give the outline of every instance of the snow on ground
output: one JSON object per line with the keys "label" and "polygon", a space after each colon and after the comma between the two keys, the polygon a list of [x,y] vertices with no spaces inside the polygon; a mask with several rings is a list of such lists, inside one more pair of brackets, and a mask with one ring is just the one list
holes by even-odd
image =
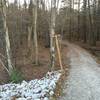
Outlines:
{"label": "snow on ground", "polygon": [[58,99],[61,100],[100,100],[100,68],[98,64],[97,64],[95,60],[88,52],[81,48],[77,46],[72,44],[68,44],[68,47],[69,51],[68,55],[67,55],[70,60],[70,65],[71,67],[69,75],[66,79],[63,91],[63,95]]}
{"label": "snow on ground", "polygon": [[3,85],[0,85],[0,100],[12,100],[12,98],[16,97],[17,99],[15,100],[49,100],[49,97],[52,96],[53,96],[54,92],[55,87],[56,89],[56,84],[59,79],[61,75],[61,73],[57,71],[53,72],[48,72],[46,75],[46,76],[39,80],[38,79],[32,80],[28,82],[24,81],[20,84],[16,84],[12,83]]}

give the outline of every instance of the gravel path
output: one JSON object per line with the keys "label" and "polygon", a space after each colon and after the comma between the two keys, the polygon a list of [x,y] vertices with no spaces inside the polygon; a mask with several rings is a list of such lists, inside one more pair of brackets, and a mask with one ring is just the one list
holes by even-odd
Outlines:
{"label": "gravel path", "polygon": [[65,84],[62,96],[57,100],[100,100],[100,68],[97,66],[99,66],[96,62],[94,57],[93,57],[87,52],[83,49],[75,45],[71,44],[67,44],[69,49],[69,53],[68,53],[67,57],[69,57],[70,61],[70,65],[71,67],[69,75],[66,80],[65,83]]}

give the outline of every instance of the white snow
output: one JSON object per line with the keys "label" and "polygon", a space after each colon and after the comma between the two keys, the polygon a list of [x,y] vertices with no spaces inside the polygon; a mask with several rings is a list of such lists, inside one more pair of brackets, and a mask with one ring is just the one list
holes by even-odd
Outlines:
{"label": "white snow", "polygon": [[14,97],[18,98],[15,100],[49,100],[49,97],[52,96],[53,96],[55,88],[56,88],[56,84],[59,79],[61,75],[62,74],[58,71],[54,71],[56,72],[48,72],[46,75],[46,76],[39,80],[38,79],[32,80],[28,82],[24,81],[20,84],[16,84],[12,83],[3,85],[0,85],[0,100],[12,100],[13,96]]}

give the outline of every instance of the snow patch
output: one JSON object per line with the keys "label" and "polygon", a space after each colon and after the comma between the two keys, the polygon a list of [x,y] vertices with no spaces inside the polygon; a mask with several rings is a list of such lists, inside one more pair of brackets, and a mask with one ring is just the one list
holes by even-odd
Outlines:
{"label": "snow patch", "polygon": [[59,79],[61,75],[62,74],[58,71],[54,71],[56,72],[48,72],[46,75],[46,76],[39,80],[38,79],[32,80],[28,82],[24,81],[20,84],[10,83],[11,84],[0,85],[0,100],[12,100],[12,98],[16,97],[16,100],[49,100],[49,97],[54,95],[54,91],[56,87],[56,84]]}

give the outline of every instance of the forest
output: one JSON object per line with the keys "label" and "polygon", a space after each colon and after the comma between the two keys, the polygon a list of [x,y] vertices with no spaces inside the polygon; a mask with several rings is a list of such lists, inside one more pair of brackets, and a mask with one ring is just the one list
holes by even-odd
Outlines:
{"label": "forest", "polygon": [[[81,99],[73,99],[79,94],[72,95],[69,87],[69,92],[66,85],[66,94],[64,98],[57,99],[59,96],[63,97],[61,95],[63,91],[63,84],[66,83],[67,77],[73,72],[71,76],[73,80],[80,81],[82,77],[87,79],[92,84],[91,80],[95,78],[94,84],[97,86],[100,85],[97,73],[99,72],[100,62],[100,0],[0,0],[0,100],[65,100],[100,100],[100,98],[98,99],[87,99],[82,98],[82,95],[80,95]],[[86,87],[86,85],[83,81],[75,86],[76,90],[80,87],[83,89],[81,85],[84,83]],[[74,89],[73,83],[72,86],[73,93],[77,93]],[[98,87],[98,94],[100,93],[99,89],[100,87]],[[75,72],[76,70],[81,73]],[[78,66],[75,69],[74,66]],[[84,68],[86,68],[86,74]],[[68,99],[70,98],[70,96],[74,98]],[[86,95],[87,93],[89,91],[86,91]],[[93,96],[96,94],[94,92]],[[67,90],[69,94],[67,94]]]}

